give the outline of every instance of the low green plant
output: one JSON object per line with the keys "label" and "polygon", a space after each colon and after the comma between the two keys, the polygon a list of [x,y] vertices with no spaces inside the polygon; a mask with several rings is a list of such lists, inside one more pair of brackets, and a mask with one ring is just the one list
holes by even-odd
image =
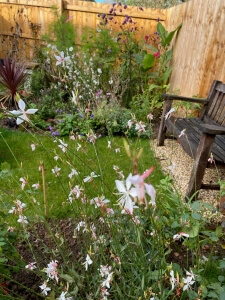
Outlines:
{"label": "low green plant", "polygon": [[54,19],[55,19],[49,26],[47,33],[45,33],[42,37],[42,38],[45,42],[56,46],[61,51],[65,51],[71,47],[76,48],[76,35],[74,26],[68,18],[64,14],[60,15],[57,8],[53,6],[52,11],[53,15],[54,13]]}

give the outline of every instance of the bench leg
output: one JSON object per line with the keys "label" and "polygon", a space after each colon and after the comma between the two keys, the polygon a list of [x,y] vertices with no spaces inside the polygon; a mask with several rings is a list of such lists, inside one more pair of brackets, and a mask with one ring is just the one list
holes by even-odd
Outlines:
{"label": "bench leg", "polygon": [[166,134],[165,117],[166,113],[170,110],[172,105],[172,101],[170,100],[166,100],[164,103],[163,110],[161,118],[160,126],[159,128],[157,140],[157,146],[164,146],[164,142]]}
{"label": "bench leg", "polygon": [[201,137],[200,141],[195,158],[194,164],[192,170],[191,175],[186,194],[186,199],[188,200],[195,193],[194,200],[198,199],[197,198],[198,193],[201,186],[202,182],[207,164],[208,163],[208,159],[210,156],[212,145],[214,141],[215,137],[215,135],[211,135],[203,133]]}

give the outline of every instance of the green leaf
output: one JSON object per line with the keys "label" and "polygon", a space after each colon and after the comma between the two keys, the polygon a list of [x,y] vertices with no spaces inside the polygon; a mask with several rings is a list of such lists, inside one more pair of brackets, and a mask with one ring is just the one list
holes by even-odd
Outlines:
{"label": "green leaf", "polygon": [[222,226],[218,226],[216,229],[215,233],[217,237],[220,237],[222,234],[222,230],[223,232]]}
{"label": "green leaf", "polygon": [[155,58],[153,54],[146,54],[142,62],[142,65],[144,69],[149,69],[154,66],[154,64]]}
{"label": "green leaf", "polygon": [[164,74],[163,76],[164,82],[165,84],[167,82],[170,75],[172,71],[172,66],[168,67],[168,68]]}
{"label": "green leaf", "polygon": [[192,213],[191,215],[194,219],[199,220],[201,219],[201,215],[198,213]]}
{"label": "green leaf", "polygon": [[157,26],[157,30],[161,39],[162,45],[165,46],[165,41],[168,34],[168,33],[165,29],[163,25],[159,22],[158,22]]}
{"label": "green leaf", "polygon": [[196,223],[193,225],[192,226],[188,231],[187,229],[187,233],[188,233],[190,238],[194,238],[194,237],[198,236],[199,232],[200,224],[198,223]]}
{"label": "green leaf", "polygon": [[196,300],[198,298],[198,294],[192,290],[188,291],[188,296],[190,300]]}
{"label": "green leaf", "polygon": [[182,26],[182,24],[180,24],[176,29],[168,34],[165,40],[165,45],[168,46],[173,38],[174,34],[179,31]]}
{"label": "green leaf", "polygon": [[218,280],[221,282],[225,281],[225,276],[218,276]]}
{"label": "green leaf", "polygon": [[225,290],[224,292],[220,293],[219,298],[219,300],[224,300],[225,298]]}
{"label": "green leaf", "polygon": [[6,173],[10,172],[11,168],[10,164],[6,162],[2,162],[4,163],[1,163],[1,169],[3,173]]}
{"label": "green leaf", "polygon": [[66,282],[70,283],[69,284],[74,282],[74,280],[70,275],[66,274],[60,274],[60,277],[66,280]]}

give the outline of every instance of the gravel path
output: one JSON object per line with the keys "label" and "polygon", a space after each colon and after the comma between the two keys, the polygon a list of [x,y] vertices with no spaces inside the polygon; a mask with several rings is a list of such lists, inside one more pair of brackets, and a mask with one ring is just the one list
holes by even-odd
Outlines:
{"label": "gravel path", "polygon": [[[156,140],[155,140],[153,145],[156,157],[160,162],[162,168],[165,173],[169,173],[174,179],[174,183],[176,187],[181,193],[182,197],[184,197],[187,187],[193,164],[193,160],[186,154],[180,144],[175,140],[165,140],[165,146],[157,147]],[[206,169],[205,175],[202,183],[218,183],[219,179],[225,180],[225,170],[210,169]],[[198,199],[205,202],[209,202],[216,206],[218,203],[219,195],[219,191],[207,190],[200,190]]]}

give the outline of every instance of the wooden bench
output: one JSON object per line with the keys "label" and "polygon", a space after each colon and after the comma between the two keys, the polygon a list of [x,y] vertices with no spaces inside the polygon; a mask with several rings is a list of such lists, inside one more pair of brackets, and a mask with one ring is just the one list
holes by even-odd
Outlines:
{"label": "wooden bench", "polygon": [[[219,190],[220,186],[216,184],[203,184],[202,182],[206,167],[210,167],[225,168],[225,84],[219,81],[213,81],[212,85],[207,98],[205,99],[190,98],[172,95],[167,94],[163,95],[164,103],[162,116],[157,141],[158,146],[163,146],[167,130],[175,138],[176,138],[183,148],[186,153],[194,159],[194,163],[190,177],[186,194],[187,199],[193,196],[196,200],[199,189],[214,189]],[[201,103],[203,107],[199,118],[178,118],[167,114],[171,109],[173,100],[180,100]],[[209,159],[212,153],[213,159],[213,163],[210,163]]]}

